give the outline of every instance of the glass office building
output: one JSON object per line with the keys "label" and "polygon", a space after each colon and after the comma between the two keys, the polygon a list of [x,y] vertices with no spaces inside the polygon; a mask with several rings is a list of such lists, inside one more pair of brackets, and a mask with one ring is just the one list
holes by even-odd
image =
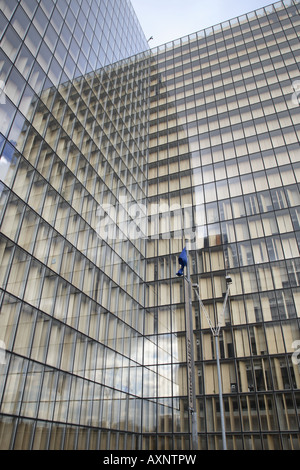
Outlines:
{"label": "glass office building", "polygon": [[[222,448],[221,417],[215,348],[210,329],[195,292],[191,299],[192,332],[189,337],[188,300],[183,278],[177,277],[179,255],[186,244],[191,282],[199,286],[200,297],[213,324],[220,319],[228,274],[232,281],[219,336],[221,373],[227,448],[237,450],[300,449],[299,418],[300,396],[299,358],[300,272],[299,254],[300,168],[299,148],[300,102],[299,54],[300,2],[286,0],[150,50],[129,2],[90,0],[1,2],[0,111],[1,192],[0,219],[0,341],[0,449],[179,450],[213,450]],[[190,372],[191,363],[194,389],[193,403],[195,413],[191,413]]]}

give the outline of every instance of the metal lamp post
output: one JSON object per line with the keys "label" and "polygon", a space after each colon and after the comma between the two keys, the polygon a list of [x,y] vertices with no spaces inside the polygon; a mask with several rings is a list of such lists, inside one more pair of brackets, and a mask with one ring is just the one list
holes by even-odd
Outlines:
{"label": "metal lamp post", "polygon": [[[223,399],[220,363],[219,342],[219,337],[222,319],[224,318],[225,310],[232,280],[230,276],[226,275],[226,292],[223,304],[222,313],[219,318],[217,326],[215,328],[211,321],[203,303],[200,297],[200,289],[198,284],[191,284],[190,273],[188,258],[188,252],[185,247],[179,257],[180,270],[175,275],[184,277],[185,285],[185,298],[186,306],[185,310],[186,314],[186,329],[187,359],[188,365],[187,369],[188,377],[188,394],[189,408],[192,418],[192,448],[197,450],[197,426],[196,405],[195,382],[195,367],[193,349],[193,335],[192,312],[192,289],[194,289],[198,299],[200,307],[204,313],[215,341],[218,379],[222,436],[223,450],[227,450]],[[184,270],[185,266],[187,269],[187,274],[184,276]]]}
{"label": "metal lamp post", "polygon": [[221,424],[222,434],[223,450],[227,450],[226,433],[225,426],[224,409],[222,389],[222,385],[220,363],[219,342],[219,338],[221,321],[224,317],[226,305],[232,280],[230,276],[226,276],[226,287],[227,285],[226,293],[223,304],[222,312],[221,317],[218,322],[217,327],[214,327],[211,321],[203,303],[200,297],[200,290],[198,284],[192,284],[192,288],[193,288],[196,294],[199,301],[200,307],[203,311],[210,328],[215,341],[217,367],[219,393]]}

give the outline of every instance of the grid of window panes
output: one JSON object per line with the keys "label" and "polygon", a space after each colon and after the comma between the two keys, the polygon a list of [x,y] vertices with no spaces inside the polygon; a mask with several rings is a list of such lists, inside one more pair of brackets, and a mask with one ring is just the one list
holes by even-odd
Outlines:
{"label": "grid of window panes", "polygon": [[1,47],[11,61],[15,60],[17,69],[25,79],[30,75],[30,83],[36,94],[41,90],[46,74],[54,86],[74,77],[79,76],[132,55],[148,49],[148,44],[129,0],[71,0],[12,0],[8,1],[0,0],[0,31]]}
{"label": "grid of window panes", "polygon": [[[183,247],[185,237],[192,240],[189,259],[193,283],[199,284],[201,297],[214,324],[221,311],[226,288],[225,275],[230,274],[232,281],[229,304],[226,310],[220,337],[221,365],[228,449],[300,449],[299,425],[300,389],[299,363],[292,358],[299,344],[300,291],[299,278],[300,152],[299,148],[300,118],[297,83],[300,77],[299,60],[300,5],[298,1],[283,1],[153,50],[150,115],[148,205],[162,204],[151,221],[150,233],[159,232],[159,239],[152,239],[147,246],[147,280],[154,293],[150,304],[162,322],[148,330],[158,344],[172,345],[172,334],[185,350],[184,319],[181,325],[176,322],[176,313],[184,309],[181,279],[176,278],[177,258]],[[193,303],[194,343],[199,449],[222,449],[216,358],[211,332],[195,295]],[[157,445],[162,449],[170,446],[170,432],[176,441],[176,404],[187,392],[179,389],[177,397],[174,389],[158,389],[158,403],[166,403],[158,409]],[[178,371],[174,363],[157,365],[174,380]],[[180,364],[179,373],[186,373],[185,364]],[[185,431],[189,430],[187,413]]]}
{"label": "grid of window panes", "polygon": [[[118,238],[109,243],[98,237],[99,208],[108,203],[114,206],[122,196],[131,201],[143,201],[146,192],[145,126],[149,74],[145,67],[140,70],[138,56],[125,62],[119,67],[112,66],[89,72],[96,67],[144,49],[146,45],[139,26],[129,3],[113,1],[72,2],[30,1],[1,3],[1,96],[0,173],[1,177],[0,294],[1,353],[1,357],[0,414],[0,445],[2,449],[96,449],[137,448],[141,424],[141,397],[143,293],[143,272],[144,240],[131,241]],[[106,39],[112,49],[106,48]]]}
{"label": "grid of window panes", "polygon": [[[190,252],[192,281],[200,284],[201,296],[213,321],[221,308],[227,271],[234,280],[220,340],[222,374],[228,447],[235,449],[299,449],[299,368],[291,358],[299,336],[298,221],[299,199],[299,105],[297,99],[298,60],[299,2],[284,1],[92,73],[83,66],[75,71],[66,58],[63,74],[56,83],[50,68],[44,84],[46,62],[27,62],[26,55],[36,41],[25,42],[16,47],[9,28],[1,43],[15,66],[3,54],[1,80],[5,81],[5,104],[1,126],[1,247],[0,334],[7,354],[1,368],[0,442],[3,449],[189,449],[191,433],[189,420],[184,295],[181,279],[174,277],[184,236],[197,240]],[[199,449],[221,449],[221,432],[216,365],[211,335],[194,297],[193,312]],[[125,198],[127,202],[147,204],[149,240],[143,238],[100,240],[97,231],[99,206],[119,204]],[[0,19],[10,18],[9,27],[21,5],[27,15],[43,10],[55,21],[59,7],[43,1],[29,14],[33,1],[7,4]],[[120,230],[118,223],[112,218],[110,227]],[[96,10],[91,8],[85,31]],[[66,2],[66,12],[78,3]],[[128,221],[135,214],[125,212]],[[65,36],[61,28],[59,41]]]}

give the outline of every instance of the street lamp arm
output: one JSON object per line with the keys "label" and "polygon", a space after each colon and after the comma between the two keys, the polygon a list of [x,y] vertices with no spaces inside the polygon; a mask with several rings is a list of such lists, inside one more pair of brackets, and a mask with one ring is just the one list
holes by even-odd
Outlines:
{"label": "street lamp arm", "polygon": [[220,331],[221,325],[224,319],[226,306],[229,294],[230,288],[230,284],[231,283],[227,282],[227,287],[225,296],[222,309],[222,312],[218,319],[218,323],[215,332],[216,330],[216,335],[218,336]]}
{"label": "street lamp arm", "polygon": [[192,287],[194,290],[198,299],[200,306],[201,307],[203,311],[210,328],[213,335],[215,336],[216,334],[216,330],[213,325],[211,321],[208,313],[200,297],[199,292],[199,285],[197,284],[192,284]]}

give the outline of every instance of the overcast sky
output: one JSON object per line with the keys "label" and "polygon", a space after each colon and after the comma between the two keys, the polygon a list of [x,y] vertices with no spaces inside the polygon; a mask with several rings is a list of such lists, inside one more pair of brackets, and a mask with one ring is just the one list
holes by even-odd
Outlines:
{"label": "overcast sky", "polygon": [[133,6],[148,40],[152,35],[154,39],[148,43],[151,48],[158,46],[179,38],[241,15],[273,3],[272,1],[262,0],[130,0]]}

